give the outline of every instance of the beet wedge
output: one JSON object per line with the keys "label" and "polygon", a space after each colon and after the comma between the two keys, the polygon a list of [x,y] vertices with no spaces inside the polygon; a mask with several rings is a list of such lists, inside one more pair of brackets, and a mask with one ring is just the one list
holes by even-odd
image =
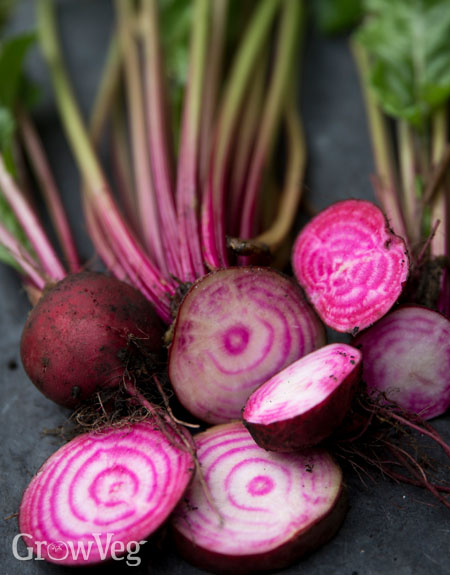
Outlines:
{"label": "beet wedge", "polygon": [[284,568],[328,541],[338,530],[344,518],[347,506],[341,470],[329,454],[320,448],[298,453],[283,454],[268,452],[257,446],[244,426],[239,421],[210,428],[195,437],[197,452],[207,490],[196,477],[172,517],[172,526],[178,551],[189,561],[203,569],[218,573],[257,573]]}
{"label": "beet wedge", "polygon": [[325,344],[325,334],[323,326],[316,314],[306,301],[302,291],[290,278],[267,268],[243,267],[224,269],[211,273],[195,283],[186,296],[178,311],[169,358],[169,377],[180,402],[195,416],[210,423],[221,423],[240,418],[242,407],[253,390],[287,365]]}
{"label": "beet wedge", "polygon": [[243,422],[258,445],[269,450],[287,452],[316,445],[328,437],[342,422],[349,409],[361,373],[361,354],[357,349],[345,344],[330,344],[298,360],[274,376],[254,392],[249,398],[243,411]]}
{"label": "beet wedge", "polygon": [[418,414],[424,419],[430,419],[442,414],[450,407],[450,320],[439,313],[424,307],[412,305],[407,305],[399,308],[389,314],[356,338],[354,343],[363,352],[363,378],[371,392],[383,392],[388,399],[392,400],[405,410]]}
{"label": "beet wedge", "polygon": [[293,249],[292,262],[295,275],[318,314],[328,326],[340,332],[356,333],[374,323],[386,314],[399,297],[408,277],[409,261],[404,240],[393,233],[380,209],[370,202],[361,200],[345,200],[332,205],[311,220],[299,234]]}
{"label": "beet wedge", "polygon": [[107,429],[78,436],[61,448],[48,459],[34,477],[23,495],[19,513],[20,532],[26,535],[25,542],[40,558],[62,565],[81,565],[92,564],[126,553],[128,544],[144,540],[164,522],[183,494],[191,478],[194,466],[192,455],[176,445],[177,438],[161,431],[152,422],[140,422],[118,429]]}

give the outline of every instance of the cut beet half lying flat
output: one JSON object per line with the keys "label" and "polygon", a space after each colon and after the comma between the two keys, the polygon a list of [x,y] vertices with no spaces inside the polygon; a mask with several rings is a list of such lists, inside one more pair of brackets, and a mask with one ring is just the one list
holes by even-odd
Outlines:
{"label": "cut beet half lying flat", "polygon": [[343,520],[347,506],[341,471],[330,455],[320,448],[298,453],[283,454],[268,452],[257,446],[245,427],[239,421],[211,428],[195,437],[197,453],[208,491],[201,484],[197,476],[186,492],[186,496],[176,509],[171,519],[178,551],[189,561],[203,569],[220,573],[257,573],[284,568],[328,541],[337,531]]}
{"label": "cut beet half lying flat", "polygon": [[386,314],[399,297],[408,276],[409,261],[404,240],[393,233],[380,209],[370,202],[361,200],[345,200],[337,203],[326,209],[309,222],[298,236],[293,251],[292,264],[296,276],[319,315],[328,326],[340,332],[356,333],[372,324]]}
{"label": "cut beet half lying flat", "polygon": [[249,398],[243,411],[244,423],[257,443],[265,449],[286,452],[315,445],[327,438],[342,422],[350,407],[356,386],[360,378],[361,364],[361,354],[357,349],[345,344],[330,344],[300,359],[283,370],[257,389]]}
{"label": "cut beet half lying flat", "polygon": [[111,429],[82,435],[67,443],[48,459],[34,477],[25,492],[20,506],[19,517],[20,532],[26,535],[25,544],[45,560],[63,565],[93,564],[112,557],[113,552],[117,557],[130,551],[129,545],[144,540],[163,523],[182,496],[191,478],[194,465],[192,455],[174,445],[178,438],[168,436],[157,429],[153,423],[141,422],[119,429]]}
{"label": "cut beet half lying flat", "polygon": [[194,284],[181,304],[176,321],[169,359],[169,378],[180,401],[194,416],[211,423],[220,423],[240,418],[242,408],[253,390],[287,365],[326,343],[324,327],[304,296],[296,282],[281,274],[267,268],[250,267],[225,269],[211,273]]}
{"label": "cut beet half lying flat", "polygon": [[433,418],[445,412],[450,406],[450,321],[439,313],[423,307],[410,305],[398,308],[355,339],[355,345],[360,348],[363,354],[363,378],[370,390],[383,392],[405,410],[418,414],[425,419]]}

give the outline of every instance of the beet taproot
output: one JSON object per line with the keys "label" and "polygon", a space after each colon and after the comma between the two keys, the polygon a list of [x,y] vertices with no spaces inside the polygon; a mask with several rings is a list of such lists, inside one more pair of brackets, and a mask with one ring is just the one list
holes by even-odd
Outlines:
{"label": "beet taproot", "polygon": [[129,356],[131,340],[135,339],[145,354],[161,355],[164,326],[148,300],[133,287],[119,280],[97,272],[83,272],[68,276],[46,292],[28,316],[21,338],[21,357],[24,368],[31,380],[44,395],[59,404],[69,407],[74,407],[100,389],[117,387],[120,383],[126,370]]}

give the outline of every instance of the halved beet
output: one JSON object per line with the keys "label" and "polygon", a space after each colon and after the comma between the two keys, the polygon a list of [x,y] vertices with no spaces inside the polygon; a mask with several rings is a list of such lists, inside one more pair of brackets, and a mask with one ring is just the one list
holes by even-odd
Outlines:
{"label": "halved beet", "polygon": [[409,262],[405,242],[390,229],[387,221],[380,209],[370,202],[361,200],[345,200],[332,205],[320,213],[308,223],[298,236],[293,250],[292,265],[296,276],[319,315],[327,325],[340,332],[356,333],[372,324],[386,314],[399,297],[408,276]]}
{"label": "halved beet", "polygon": [[265,449],[286,452],[315,445],[327,438],[342,422],[350,406],[361,372],[361,353],[350,345],[336,343],[329,345],[307,355],[284,369],[258,388],[249,398],[243,411],[244,423],[257,443]]}
{"label": "halved beet", "polygon": [[404,409],[420,415],[423,419],[429,419],[444,413],[450,406],[450,320],[439,313],[424,307],[410,305],[398,308],[355,339],[355,344],[363,352],[363,378],[370,390],[382,392]]}
{"label": "halved beet", "polygon": [[322,449],[286,454],[268,452],[257,446],[249,433],[241,423],[233,422],[211,428],[195,437],[197,452],[207,490],[202,485],[197,476],[186,492],[186,496],[176,509],[172,517],[172,524],[177,548],[186,559],[201,568],[218,573],[257,573],[284,568],[328,541],[336,533],[342,522],[347,508],[341,470],[329,454]]}
{"label": "halved beet", "polygon": [[191,478],[194,466],[191,454],[176,446],[176,438],[162,432],[152,422],[140,422],[118,429],[108,429],[79,436],[62,447],[47,460],[29,484],[23,496],[19,512],[19,527],[26,545],[45,560],[63,565],[93,564],[110,558],[114,552],[118,557],[128,552],[127,546],[145,539],[163,523],[182,496]]}
{"label": "halved beet", "polygon": [[262,383],[286,366],[325,343],[325,334],[323,326],[315,313],[307,303],[301,290],[293,280],[268,268],[244,267],[219,270],[211,273],[195,283],[186,296],[179,309],[170,350],[169,365],[170,380],[181,403],[194,415],[207,422],[218,423],[240,418],[242,408],[251,392]]}

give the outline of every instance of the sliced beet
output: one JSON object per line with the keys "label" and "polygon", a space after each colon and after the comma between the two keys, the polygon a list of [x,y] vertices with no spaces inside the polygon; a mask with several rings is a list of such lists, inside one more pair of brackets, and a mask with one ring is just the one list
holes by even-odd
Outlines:
{"label": "sliced beet", "polygon": [[257,443],[265,449],[286,452],[316,445],[328,437],[342,422],[349,409],[361,372],[361,353],[350,345],[336,343],[329,345],[311,353],[290,365],[257,389],[249,398],[243,411],[244,423]]}
{"label": "sliced beet", "polygon": [[405,242],[390,229],[387,221],[380,209],[370,202],[361,200],[345,200],[332,205],[320,213],[308,223],[298,236],[293,251],[292,262],[295,275],[321,318],[330,327],[340,332],[356,333],[372,324],[386,314],[399,297],[408,276],[409,262]]}
{"label": "sliced beet", "polygon": [[212,428],[194,437],[207,491],[197,475],[172,517],[172,524],[177,548],[186,559],[200,568],[219,573],[256,573],[284,568],[325,543],[336,533],[346,513],[346,500],[341,471],[328,452],[317,448],[300,453],[281,454],[267,451],[257,446],[249,433],[241,423],[234,422]]}
{"label": "sliced beet", "polygon": [[399,307],[355,339],[355,343],[363,352],[363,378],[370,390],[383,392],[405,410],[418,414],[425,419],[433,418],[445,412],[450,406],[450,320],[439,313],[424,307],[410,305]]}
{"label": "sliced beet", "polygon": [[242,407],[253,390],[287,365],[324,344],[325,334],[323,326],[315,313],[306,301],[300,288],[290,278],[267,268],[231,268],[212,272],[194,284],[180,306],[175,326],[169,360],[169,374],[171,382],[180,401],[191,413],[203,420],[212,423],[220,423],[240,418]]}
{"label": "sliced beet", "polygon": [[62,447],[48,459],[34,477],[23,495],[19,513],[20,532],[27,535],[24,541],[39,556],[48,561],[64,565],[92,564],[111,558],[113,550],[119,556],[127,552],[127,544],[144,540],[163,523],[182,496],[192,476],[193,459],[191,454],[175,445],[176,439],[159,430],[151,422],[140,422],[118,429],[108,429],[79,436]]}

